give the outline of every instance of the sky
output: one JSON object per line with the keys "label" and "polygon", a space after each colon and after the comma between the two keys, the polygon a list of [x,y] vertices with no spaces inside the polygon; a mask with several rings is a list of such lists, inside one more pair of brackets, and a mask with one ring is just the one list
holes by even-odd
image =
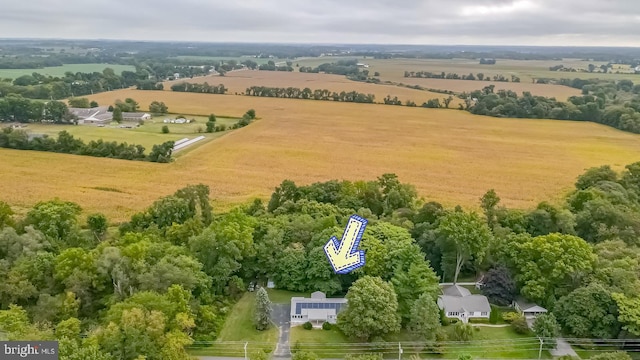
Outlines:
{"label": "sky", "polygon": [[224,0],[8,0],[3,2],[0,14],[0,38],[46,38],[229,42],[308,43],[499,45],[599,46],[640,46],[640,0],[634,0]]}

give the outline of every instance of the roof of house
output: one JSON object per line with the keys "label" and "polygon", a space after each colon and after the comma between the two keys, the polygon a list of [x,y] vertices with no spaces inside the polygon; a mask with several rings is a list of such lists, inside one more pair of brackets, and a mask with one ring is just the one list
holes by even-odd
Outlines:
{"label": "roof of house", "polygon": [[443,294],[449,296],[465,297],[471,295],[471,292],[467,289],[459,285],[453,285],[447,287],[443,289]]}
{"label": "roof of house", "polygon": [[312,293],[310,298],[300,297],[292,297],[291,300],[292,304],[295,302],[306,302],[315,303],[313,302],[319,303],[324,302],[341,303],[345,303],[348,301],[344,298],[327,298],[325,293],[318,291],[313,293]]}
{"label": "roof of house", "polygon": [[489,303],[486,297],[482,295],[456,296],[442,295],[440,298],[445,312],[490,312],[491,308]]}
{"label": "roof of house", "polygon": [[83,119],[94,117],[92,118],[97,118],[97,116],[102,116],[106,114],[112,115],[108,111],[108,107],[104,106],[99,107],[89,108],[69,108],[69,112],[77,117],[81,120],[85,120]]}
{"label": "roof of house", "polygon": [[149,116],[151,115],[147,113],[135,112],[123,112],[122,114],[123,118],[141,118],[145,116]]}
{"label": "roof of house", "polygon": [[301,309],[335,309],[337,312],[346,305],[348,299],[342,298],[327,298],[325,293],[319,291],[312,293],[310,298],[300,297],[291,297],[291,315],[301,314]]}
{"label": "roof of house", "polygon": [[522,312],[547,312],[547,309],[544,308],[534,303],[530,302],[523,298],[520,297],[516,299],[516,303]]}

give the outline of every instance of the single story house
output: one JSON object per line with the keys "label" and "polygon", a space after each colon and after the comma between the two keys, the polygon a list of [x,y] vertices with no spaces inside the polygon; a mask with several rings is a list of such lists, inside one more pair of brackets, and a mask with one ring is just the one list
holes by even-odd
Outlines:
{"label": "single story house", "polygon": [[335,324],[337,320],[337,314],[348,305],[346,298],[327,298],[325,293],[318,291],[311,294],[311,298],[297,297],[292,297],[291,302],[291,306],[290,321],[291,325],[297,325],[309,322],[318,325],[327,322]]}
{"label": "single story house", "polygon": [[549,312],[544,308],[534,303],[529,302],[522,298],[518,298],[512,303],[513,307],[527,319],[534,319],[538,316]]}
{"label": "single story house", "polygon": [[470,318],[490,319],[491,307],[488,300],[485,296],[473,294],[467,289],[458,285],[452,285],[443,289],[443,295],[440,295],[437,302],[440,309],[444,311],[446,317],[452,318],[456,318],[466,324]]}
{"label": "single story house", "polygon": [[147,113],[131,112],[122,112],[122,117],[123,121],[131,121],[138,122],[151,119],[151,115]]}
{"label": "single story house", "polygon": [[77,118],[78,124],[83,125],[106,125],[110,124],[113,120],[113,114],[108,111],[108,107],[102,106],[103,107],[87,108],[69,108],[69,112]]}

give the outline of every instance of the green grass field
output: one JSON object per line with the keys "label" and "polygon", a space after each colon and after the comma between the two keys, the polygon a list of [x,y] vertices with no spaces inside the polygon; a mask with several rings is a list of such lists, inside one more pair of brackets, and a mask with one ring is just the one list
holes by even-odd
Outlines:
{"label": "green grass field", "polygon": [[198,348],[194,348],[190,350],[191,355],[226,356],[244,356],[244,342],[248,343],[248,352],[250,353],[260,349],[270,352],[274,349],[277,342],[278,334],[278,329],[273,327],[265,331],[259,331],[255,329],[253,322],[255,296],[255,292],[248,292],[235,304],[225,321],[224,326],[215,344],[209,347]]}
{"label": "green grass field", "polygon": [[267,289],[268,294],[270,299],[272,303],[277,304],[286,304],[290,303],[292,297],[308,297],[311,295],[308,293],[300,293],[283,290],[273,289]]}
{"label": "green grass field", "polygon": [[52,67],[47,67],[36,69],[0,69],[0,78],[9,78],[14,79],[23,75],[30,75],[35,72],[44,75],[50,75],[56,77],[62,77],[65,73],[69,71],[74,73],[79,72],[86,73],[101,72],[106,68],[112,68],[116,74],[120,74],[123,71],[135,71],[135,67],[130,65],[104,64],[66,64],[62,66]]}
{"label": "green grass field", "polygon": [[[474,339],[468,343],[463,343],[448,341],[441,347],[441,354],[437,354],[425,349],[420,352],[421,357],[450,359],[455,358],[462,354],[467,354],[475,358],[499,358],[532,359],[538,357],[538,340],[530,334],[524,335],[517,334],[509,327],[478,327],[474,332]],[[349,353],[360,353],[375,352],[384,353],[385,357],[392,358],[398,355],[398,343],[403,347],[404,356],[418,354],[418,350],[411,336],[405,331],[395,335],[385,338],[386,344],[367,344],[361,343],[347,339],[338,329],[326,330],[317,329],[305,330],[299,326],[291,329],[290,343],[293,349],[297,349],[315,352],[321,357],[332,358],[340,358]],[[444,329],[450,335],[453,331],[453,325]],[[543,350],[542,358],[551,358],[550,354]]]}
{"label": "green grass field", "polygon": [[[196,123],[182,124],[166,124],[162,122],[166,118],[175,118],[175,115],[156,116],[152,120],[146,121],[144,125],[134,129],[119,128],[117,123],[108,126],[102,127],[87,125],[30,124],[26,128],[27,132],[35,134],[46,134],[50,136],[57,136],[59,132],[64,130],[81,139],[86,143],[95,140],[126,142],[130,144],[139,144],[150,150],[154,145],[169,141],[176,141],[186,137],[191,138],[202,135],[206,137],[208,141],[219,137],[229,132],[229,131],[214,133],[205,133],[207,117],[201,116],[185,116],[189,119],[195,119]],[[225,118],[217,118],[217,125],[225,124],[229,126],[237,122],[237,119]],[[168,126],[170,131],[167,135],[162,133],[162,128],[164,125]],[[182,154],[186,152],[182,151],[177,154]]]}

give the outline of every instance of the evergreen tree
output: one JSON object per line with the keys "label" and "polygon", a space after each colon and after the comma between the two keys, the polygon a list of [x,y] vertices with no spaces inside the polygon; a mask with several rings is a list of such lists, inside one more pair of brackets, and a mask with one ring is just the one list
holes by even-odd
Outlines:
{"label": "evergreen tree", "polygon": [[271,322],[271,317],[272,309],[271,302],[265,289],[261,287],[256,294],[256,305],[255,309],[254,322],[257,330],[267,330]]}
{"label": "evergreen tree", "polygon": [[415,335],[420,341],[433,341],[436,339],[436,335],[441,326],[440,321],[440,311],[433,297],[429,294],[425,293],[418,298],[414,303],[411,310],[411,317],[408,327],[409,331]]}

